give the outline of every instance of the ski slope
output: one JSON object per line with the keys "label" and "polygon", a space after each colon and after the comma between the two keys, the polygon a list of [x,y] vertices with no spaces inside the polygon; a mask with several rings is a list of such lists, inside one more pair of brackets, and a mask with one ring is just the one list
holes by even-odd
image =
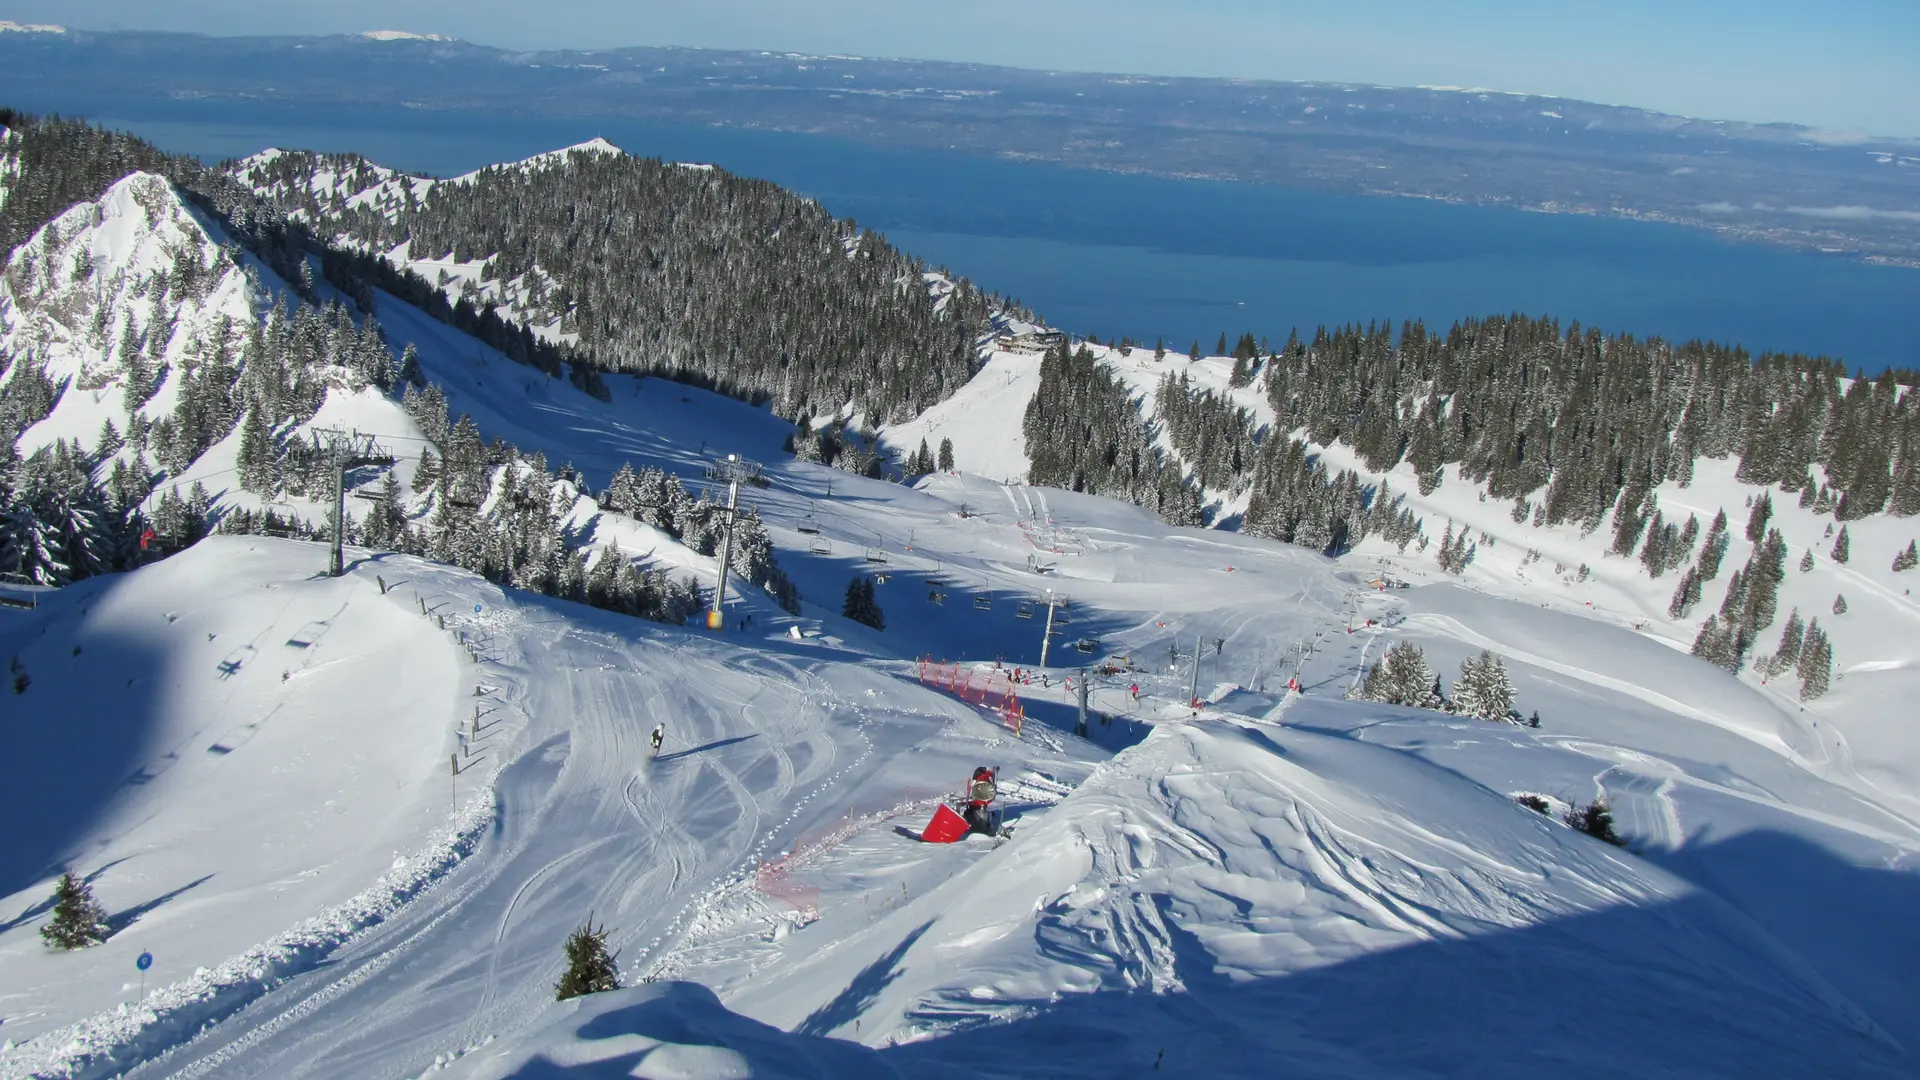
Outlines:
{"label": "ski slope", "polygon": [[[1452,476],[1417,512],[1490,532],[1467,575],[1442,580],[1423,557],[1365,549],[1338,560],[1226,531],[1171,528],[1131,505],[1006,481],[1026,470],[1018,424],[1039,360],[997,352],[963,394],[884,435],[901,452],[952,437],[960,471],[902,486],[790,460],[778,449],[790,426],[764,410],[658,380],[611,377],[605,403],[532,371],[385,295],[380,324],[484,434],[580,467],[593,488],[625,462],[669,469],[695,486],[716,454],[764,461],[768,486],[745,488],[805,599],[797,617],[734,582],[726,633],[662,626],[503,588],[442,564],[350,548],[347,575],[329,580],[320,544],[216,536],[160,564],[52,592],[35,611],[0,608],[0,643],[32,679],[0,709],[12,749],[0,766],[8,838],[0,863],[0,1077],[784,1076],[1441,1075],[1913,1076],[1920,1037],[1910,975],[1920,961],[1920,738],[1909,729],[1909,601],[1867,564],[1790,573],[1782,608],[1844,581],[1856,608],[1833,625],[1847,677],[1814,705],[1691,658],[1664,616],[1665,592],[1572,535],[1531,539]],[[148,214],[130,185],[60,228],[109,272],[4,314],[9,341],[49,334],[48,368],[75,382],[34,440],[124,426],[109,340],[28,320],[129,310],[111,273],[217,237],[187,208]],[[1504,655],[1534,729],[1339,699],[1399,639],[1419,642],[1444,678],[1484,647]],[[999,765],[1012,838],[926,846],[910,834],[977,764]],[[715,562],[571,492],[571,537],[714,582]],[[920,657],[1031,672],[1021,731],[916,679]],[[60,866],[90,878],[116,929],[99,948],[54,955],[36,935]],[[609,928],[627,990],[555,1004],[562,941],[589,916]],[[410,471],[422,433],[388,397],[339,385],[312,421],[380,434]],[[1564,807],[1606,797],[1629,844],[1615,849],[1512,802],[1521,793]],[[223,507],[261,505],[232,481],[232,438],[192,467]],[[1708,469],[1662,504],[1725,505],[1739,532],[1738,488]],[[839,616],[849,580],[873,575],[885,631]],[[232,318],[258,318],[263,298],[221,280]],[[1089,680],[1092,727],[1079,739],[1070,680]],[[1777,509],[1797,555],[1818,523]],[[1586,583],[1539,570],[1557,559],[1593,562]],[[1413,589],[1369,589],[1384,556]],[[668,743],[651,763],[644,748],[656,722]],[[1039,667],[1050,599],[1057,631]]]}
{"label": "ski slope", "polygon": [[[1577,523],[1546,528],[1512,520],[1512,501],[1492,499],[1449,464],[1440,487],[1423,497],[1410,463],[1382,473],[1370,471],[1347,445],[1313,448],[1330,471],[1353,470],[1364,483],[1386,483],[1423,521],[1426,538],[1437,543],[1448,524],[1470,533],[1476,545],[1473,561],[1457,580],[1438,569],[1435,550],[1417,545],[1402,551],[1379,537],[1369,537],[1337,561],[1362,582],[1384,575],[1415,584],[1457,581],[1476,592],[1620,626],[1685,653],[1707,616],[1717,611],[1733,570],[1745,562],[1754,547],[1742,534],[1752,499],[1768,489],[1735,480],[1736,460],[1700,459],[1689,486],[1667,480],[1653,494],[1670,521],[1697,515],[1702,533],[1718,511],[1727,514],[1732,539],[1719,578],[1706,584],[1691,617],[1674,621],[1666,614],[1679,572],[1652,579],[1637,559],[1610,555],[1611,528],[1584,535]],[[1779,595],[1779,610],[1818,619],[1834,642],[1836,679],[1830,694],[1804,706],[1796,700],[1798,685],[1790,676],[1772,685],[1750,664],[1738,678],[1752,692],[1772,698],[1776,706],[1826,724],[1862,784],[1920,814],[1920,743],[1899,718],[1920,686],[1920,600],[1913,597],[1914,575],[1891,571],[1892,556],[1917,536],[1915,521],[1882,514],[1848,523],[1853,558],[1843,565],[1831,558],[1836,523],[1775,490],[1771,522],[1789,545],[1789,568]],[[1024,446],[1020,420],[1038,384],[1039,357],[997,353],[992,363],[955,396],[911,423],[884,431],[882,441],[901,456],[917,447],[919,438],[964,427],[956,438],[956,463],[962,471],[997,478],[1026,461],[997,448]],[[1194,384],[1249,410],[1262,426],[1274,422],[1262,379],[1240,389],[1230,385],[1231,357],[1204,357],[1194,362],[1175,352],[1155,362],[1151,350],[1085,346],[1133,392],[1143,416],[1151,417],[1159,381],[1165,374],[1185,374]],[[1247,497],[1208,494],[1216,519],[1233,520]],[[1772,652],[1776,629],[1754,644],[1755,655]],[[1841,616],[1831,611],[1836,595],[1845,595],[1849,609]],[[1155,431],[1162,452],[1173,454],[1164,432]],[[1814,555],[1811,571],[1797,568],[1802,556]],[[959,448],[977,448],[979,465]]]}

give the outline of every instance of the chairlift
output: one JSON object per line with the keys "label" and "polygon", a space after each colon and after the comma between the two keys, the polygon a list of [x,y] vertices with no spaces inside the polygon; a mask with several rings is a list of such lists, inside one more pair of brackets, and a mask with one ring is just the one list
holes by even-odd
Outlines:
{"label": "chairlift", "polygon": [[930,588],[928,595],[929,602],[938,605],[943,605],[946,598],[946,593],[936,588]]}
{"label": "chairlift", "polygon": [[812,554],[826,555],[831,554],[832,546],[828,539],[817,535],[810,541],[810,550]]}
{"label": "chairlift", "polygon": [[1081,653],[1086,654],[1090,654],[1094,652],[1098,646],[1098,641],[1090,638],[1084,638],[1074,643],[1075,649]]}
{"label": "chairlift", "polygon": [[888,560],[886,552],[882,548],[874,547],[868,547],[865,553],[865,560],[870,563],[886,564]]}
{"label": "chairlift", "polygon": [[990,595],[980,594],[974,597],[973,602],[975,609],[980,610],[991,610],[993,606],[993,601]]}
{"label": "chairlift", "polygon": [[873,579],[876,584],[885,584],[889,581],[890,575],[886,572],[882,571],[874,574]]}
{"label": "chairlift", "polygon": [[818,535],[821,531],[819,524],[816,519],[814,510],[810,506],[808,511],[796,525],[796,529],[799,533],[809,535]]}
{"label": "chairlift", "polygon": [[1035,607],[1031,600],[1022,600],[1018,602],[1016,609],[1016,618],[1025,620],[1029,620],[1033,618],[1035,613]]}

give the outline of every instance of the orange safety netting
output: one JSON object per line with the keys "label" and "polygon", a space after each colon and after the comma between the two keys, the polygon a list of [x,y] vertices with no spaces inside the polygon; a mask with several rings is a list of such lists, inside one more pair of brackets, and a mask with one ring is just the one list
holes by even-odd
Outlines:
{"label": "orange safety netting", "polygon": [[922,684],[951,693],[965,701],[995,712],[1016,737],[1020,736],[1024,723],[1024,709],[1017,695],[1011,672],[952,663],[938,663],[924,657],[918,663],[918,677]]}

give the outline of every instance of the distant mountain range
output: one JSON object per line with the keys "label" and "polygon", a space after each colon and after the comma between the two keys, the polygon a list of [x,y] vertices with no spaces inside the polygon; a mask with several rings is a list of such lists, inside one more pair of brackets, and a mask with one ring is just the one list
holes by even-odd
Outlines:
{"label": "distant mountain range", "polygon": [[1103,170],[1232,180],[1560,212],[1656,219],[1710,229],[1733,238],[1839,252],[1873,261],[1920,265],[1920,141],[1841,136],[1796,125],[1699,120],[1622,107],[1477,89],[1413,88],[1051,72],[955,63],[676,48],[519,52],[390,31],[321,38],[231,38],[139,32],[97,32],[11,25],[0,36],[0,102],[86,115],[145,100],[487,113],[521,118],[604,118],[729,126],[830,135],[906,149],[937,149]]}

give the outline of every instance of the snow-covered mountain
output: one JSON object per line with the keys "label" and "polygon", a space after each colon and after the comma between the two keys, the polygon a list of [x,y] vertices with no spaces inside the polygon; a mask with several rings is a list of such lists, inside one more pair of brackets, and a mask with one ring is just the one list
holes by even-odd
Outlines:
{"label": "snow-covered mountain", "polygon": [[[31,374],[58,395],[18,436],[23,455],[79,440],[96,481],[144,467],[161,478],[142,506],[199,482],[213,513],[323,519],[331,492],[298,493],[299,448],[316,428],[353,428],[381,439],[395,461],[349,474],[370,495],[392,474],[404,527],[462,548],[426,556],[351,544],[346,575],[328,578],[323,544],[257,535],[214,535],[131,571],[6,595],[36,608],[0,608],[0,648],[11,660],[0,803],[0,1076],[926,1076],[1261,1075],[1279,1068],[1306,1075],[1912,1075],[1920,1012],[1905,984],[1920,949],[1920,740],[1906,722],[1916,610],[1887,561],[1908,518],[1849,521],[1855,560],[1788,571],[1779,599],[1830,627],[1840,677],[1824,697],[1686,655],[1701,616],[1667,618],[1671,586],[1575,525],[1534,528],[1452,469],[1425,495],[1408,465],[1383,475],[1436,541],[1447,520],[1480,539],[1462,574],[1441,572],[1432,551],[1371,538],[1337,557],[1228,530],[1177,527],[1114,499],[1027,485],[1022,413],[1039,386],[1037,356],[994,350],[958,394],[879,434],[899,456],[951,438],[958,469],[899,484],[800,460],[783,450],[794,425],[759,406],[662,379],[606,375],[604,397],[513,358],[389,291],[351,298],[324,271],[285,281],[162,177],[134,174],[57,218],[14,253],[0,282],[0,391]],[[643,500],[622,514],[596,496],[623,465],[664,471],[694,493],[715,456],[763,462],[765,486],[741,489],[798,600],[735,578],[722,634],[559,600],[540,559],[644,566],[712,587],[719,562]],[[1444,679],[1486,649],[1503,658],[1529,727],[1345,697],[1390,645],[1417,643]],[[932,808],[981,764],[998,766],[1012,838],[932,846],[916,837]],[[1231,362],[1094,352],[1147,408],[1168,366],[1273,422],[1262,395],[1230,384]],[[113,932],[90,950],[49,952],[37,937],[60,868],[89,880]],[[626,990],[554,1003],[563,940],[589,918],[608,928]],[[1710,462],[1658,503],[1733,519],[1728,568],[1745,559],[1746,486]],[[329,205],[424,198],[422,180],[369,171],[312,193]],[[1831,547],[1823,517],[1776,498],[1773,520],[1794,552]],[[1557,814],[1601,798],[1625,847],[1574,832]],[[857,579],[874,581],[885,630],[843,618],[840,600]],[[959,684],[1017,693],[1024,720],[966,703]],[[466,415],[485,487],[455,498]],[[475,555],[494,581],[452,565],[509,533],[517,555]],[[530,290],[498,275],[473,279],[506,309]],[[386,504],[348,500],[365,536]],[[1337,466],[1365,471],[1338,443],[1315,450]],[[1083,679],[1092,723],[1074,734]]]}
{"label": "snow-covered mountain", "polygon": [[[1916,572],[1895,569],[1895,558],[1920,536],[1917,519],[1886,513],[1837,522],[1830,507],[1805,506],[1770,485],[1741,482],[1736,476],[1737,458],[1701,458],[1685,481],[1671,478],[1652,488],[1652,500],[1673,523],[1695,516],[1703,529],[1717,513],[1725,513],[1731,529],[1724,566],[1744,564],[1756,546],[1741,531],[1757,498],[1771,499],[1768,527],[1780,530],[1792,563],[1780,587],[1778,609],[1818,620],[1833,640],[1836,680],[1830,701],[1835,718],[1855,718],[1867,769],[1911,777],[1920,766],[1894,728],[1920,658],[1920,605],[1912,596]],[[1703,584],[1698,602],[1681,618],[1668,613],[1680,574],[1668,569],[1655,578],[1641,559],[1611,553],[1612,519],[1596,532],[1578,521],[1555,526],[1514,518],[1512,499],[1489,498],[1488,484],[1464,477],[1459,466],[1446,465],[1436,487],[1425,493],[1411,459],[1379,472],[1344,441],[1307,447],[1329,474],[1348,470],[1364,485],[1389,491],[1422,522],[1422,534],[1409,546],[1375,534],[1339,554],[1335,564],[1363,577],[1410,583],[1456,580],[1481,593],[1601,619],[1686,651],[1733,584],[1727,574]],[[967,388],[910,423],[885,428],[880,442],[902,458],[924,441],[952,440],[959,468],[995,477],[1020,478],[1028,465],[1021,420],[1039,385],[1040,357],[1022,352],[998,352]],[[1307,431],[1276,432],[1273,409],[1259,380],[1234,386],[1232,357],[1153,356],[1152,350],[1085,344],[1102,368],[1121,381],[1154,434],[1156,449],[1192,477],[1197,463],[1183,461],[1164,423],[1154,420],[1163,378],[1171,373],[1247,412],[1263,438],[1308,439]],[[1248,489],[1201,489],[1216,523],[1234,526],[1247,509]],[[1800,689],[1790,673],[1769,673],[1757,662],[1742,668],[1738,677],[1787,703]],[[1444,534],[1472,538],[1474,556],[1456,575],[1442,568],[1439,543]],[[1845,561],[1834,558],[1840,524],[1849,534]],[[1754,643],[1755,654],[1770,654],[1777,632]]]}

